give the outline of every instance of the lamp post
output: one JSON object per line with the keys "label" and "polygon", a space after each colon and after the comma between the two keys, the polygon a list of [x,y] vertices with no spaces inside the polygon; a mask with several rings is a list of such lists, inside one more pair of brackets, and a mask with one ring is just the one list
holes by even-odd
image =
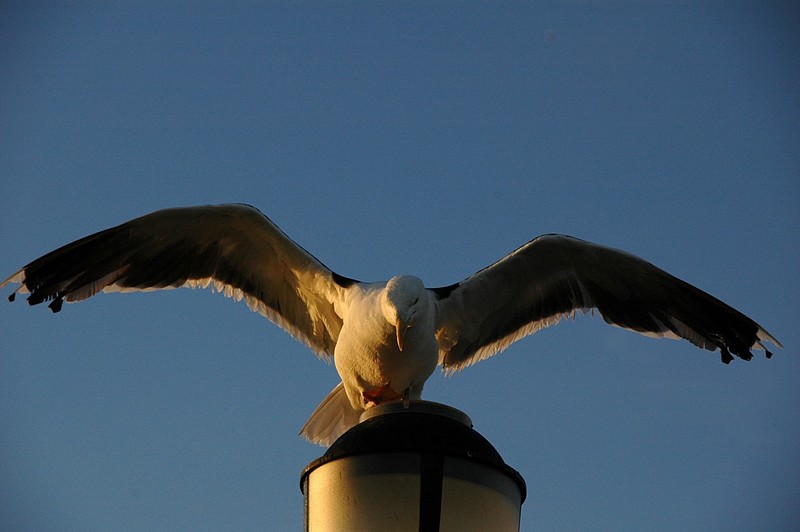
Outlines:
{"label": "lamp post", "polygon": [[507,465],[491,444],[473,429],[469,416],[453,408],[426,400],[385,404],[371,408],[362,414],[360,423],[341,436],[322,456],[308,465],[301,475],[301,487],[305,500],[305,530],[310,532],[343,531],[518,531],[521,505],[526,496],[526,485],[519,473]]}

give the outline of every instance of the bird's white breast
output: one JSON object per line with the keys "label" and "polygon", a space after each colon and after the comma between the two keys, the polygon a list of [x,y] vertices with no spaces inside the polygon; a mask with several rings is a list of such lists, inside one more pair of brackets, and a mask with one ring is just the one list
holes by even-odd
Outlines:
{"label": "bird's white breast", "polygon": [[395,326],[386,320],[382,311],[380,297],[382,285],[355,286],[347,298],[343,318],[343,326],[336,345],[334,357],[336,368],[344,384],[349,399],[354,408],[362,409],[371,406],[363,394],[388,384],[398,394],[409,392],[410,399],[418,399],[425,381],[433,373],[438,361],[438,348],[433,329],[433,305],[425,303],[415,317],[413,324],[407,331],[402,352],[397,345]]}

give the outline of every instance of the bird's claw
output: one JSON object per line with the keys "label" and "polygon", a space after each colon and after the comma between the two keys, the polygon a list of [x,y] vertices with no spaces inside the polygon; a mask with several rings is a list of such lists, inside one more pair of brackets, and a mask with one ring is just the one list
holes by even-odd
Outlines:
{"label": "bird's claw", "polygon": [[386,383],[371,390],[362,392],[363,398],[368,402],[378,405],[384,403],[397,401],[404,398],[404,394],[399,393],[392,389],[390,383]]}

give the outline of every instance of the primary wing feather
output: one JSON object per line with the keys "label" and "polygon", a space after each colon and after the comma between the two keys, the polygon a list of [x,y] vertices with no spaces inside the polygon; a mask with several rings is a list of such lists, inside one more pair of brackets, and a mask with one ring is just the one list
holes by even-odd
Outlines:
{"label": "primary wing feather", "polygon": [[290,239],[257,209],[246,205],[221,205],[161,210],[75,241],[31,262],[0,285],[16,282],[22,284],[15,293],[29,293],[28,302],[33,305],[49,300],[52,311],[59,311],[63,301],[71,302],[83,300],[99,292],[142,291],[183,287],[211,287],[229,297],[245,301],[252,310],[259,312],[305,343],[320,356],[331,356],[342,325],[334,305],[344,287],[353,281],[335,274]]}
{"label": "primary wing feather", "polygon": [[455,371],[492,355],[518,340],[579,311],[597,309],[606,322],[650,336],[686,339],[699,347],[711,350],[720,349],[723,362],[729,362],[734,355],[746,360],[752,358],[751,347],[763,349],[762,341],[769,341],[779,347],[780,343],[750,318],[701,290],[628,253],[562,235],[544,235],[533,240],[499,261],[457,284],[432,290],[438,295],[437,339],[440,345],[440,361],[447,371]]}

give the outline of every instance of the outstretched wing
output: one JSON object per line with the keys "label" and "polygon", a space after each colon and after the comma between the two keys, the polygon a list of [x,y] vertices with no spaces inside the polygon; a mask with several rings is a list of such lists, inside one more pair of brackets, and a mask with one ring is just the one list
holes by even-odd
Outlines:
{"label": "outstretched wing", "polygon": [[237,300],[244,299],[251,309],[260,313],[306,344],[320,356],[332,356],[342,323],[335,307],[344,289],[355,281],[337,275],[286,236],[281,230],[255,208],[244,204],[180,208],[160,210],[70,243],[31,262],[1,284],[17,283],[21,285],[9,298],[12,302],[16,293],[29,293],[28,302],[33,305],[49,300],[51,310],[58,313],[63,303],[80,301],[100,292],[144,291],[182,287],[209,287]]}
{"label": "outstretched wing", "polygon": [[455,285],[433,289],[438,297],[437,337],[440,347],[440,361],[447,371],[456,371],[492,355],[520,339],[575,313],[596,308],[607,323],[655,337],[683,338],[698,346],[712,351],[720,348],[722,361],[728,363],[736,356],[746,360],[752,358],[751,348],[764,349],[768,358],[772,355],[760,342],[768,341],[781,348],[780,343],[753,320],[712,296],[631,254],[562,235],[544,235],[533,240],[497,262]]}

